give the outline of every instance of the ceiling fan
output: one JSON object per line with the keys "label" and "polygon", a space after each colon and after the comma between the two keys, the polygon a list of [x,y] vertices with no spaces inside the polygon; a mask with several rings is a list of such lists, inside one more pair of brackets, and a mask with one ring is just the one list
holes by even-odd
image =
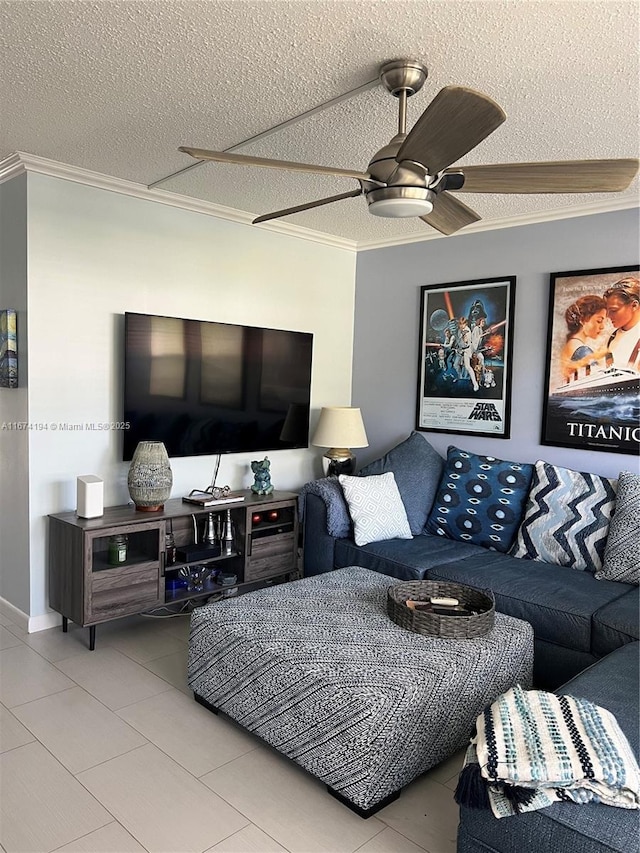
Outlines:
{"label": "ceiling fan", "polygon": [[408,133],[406,129],[407,99],[421,89],[427,77],[427,67],[415,59],[398,59],[382,64],[378,77],[388,91],[399,100],[398,133],[371,158],[366,172],[180,146],[179,150],[201,160],[315,173],[356,179],[360,183],[357,189],[260,216],[253,220],[255,224],[365,194],[370,214],[394,218],[417,216],[443,234],[450,235],[482,217],[450,193],[455,192],[482,193],[569,193],[616,192],[626,189],[637,172],[639,163],[638,159],[581,160],[450,167],[498,128],[506,118],[504,111],[489,96],[465,87],[447,86],[437,94]]}

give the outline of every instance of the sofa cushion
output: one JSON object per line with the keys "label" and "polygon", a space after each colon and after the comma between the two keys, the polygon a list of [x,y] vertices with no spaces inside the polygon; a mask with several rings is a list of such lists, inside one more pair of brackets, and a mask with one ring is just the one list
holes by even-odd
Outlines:
{"label": "sofa cushion", "polygon": [[350,539],[336,540],[334,558],[335,566],[339,568],[357,565],[403,580],[418,580],[423,578],[428,568],[464,558],[484,551],[478,546],[422,533],[410,540],[382,541],[359,547]]}
{"label": "sofa cushion", "polygon": [[389,472],[393,472],[406,511],[412,535],[416,535],[422,532],[429,512],[431,508],[443,467],[444,461],[438,452],[434,449],[423,435],[413,431],[410,436],[379,459],[374,461],[359,471],[359,476],[370,476]]}
{"label": "sofa cushion", "polygon": [[345,475],[338,475],[354,526],[354,537],[356,544],[363,545],[376,541],[391,539],[407,539],[412,537],[405,510],[393,473],[389,472],[384,474],[364,478]]}
{"label": "sofa cushion", "polygon": [[592,572],[601,570],[608,529],[615,504],[615,481],[589,473],[584,473],[538,461],[536,465],[523,519],[513,547],[510,552],[513,556]]}
{"label": "sofa cushion", "polygon": [[596,572],[596,578],[635,584],[640,584],[640,475],[625,471],[619,476],[615,509],[610,525],[605,549],[602,569]]}
{"label": "sofa cushion", "polygon": [[450,445],[448,449],[446,464],[437,490],[436,497],[425,528],[427,532],[457,540],[471,542],[484,547],[503,552],[507,551],[512,543],[522,519],[524,505],[529,491],[533,470],[531,465],[500,460],[490,456],[480,456]]}
{"label": "sofa cushion", "polygon": [[595,655],[602,656],[627,643],[640,639],[640,591],[630,587],[625,594],[600,609],[594,614],[592,629],[592,650]]}
{"label": "sofa cushion", "polygon": [[599,581],[590,573],[580,573],[537,562],[526,563],[516,558],[485,551],[456,562],[435,566],[427,571],[427,578],[435,580],[447,580],[482,588],[490,588],[496,597],[496,610],[530,622],[533,626],[536,637],[558,645],[589,653],[592,646],[592,616],[599,609],[624,594],[624,587],[613,582]]}
{"label": "sofa cushion", "polygon": [[640,694],[640,643],[633,642],[615,650],[565,684],[557,693],[583,697],[607,709],[613,713],[626,736],[632,749],[637,756],[640,749],[640,730],[638,726],[638,698]]}

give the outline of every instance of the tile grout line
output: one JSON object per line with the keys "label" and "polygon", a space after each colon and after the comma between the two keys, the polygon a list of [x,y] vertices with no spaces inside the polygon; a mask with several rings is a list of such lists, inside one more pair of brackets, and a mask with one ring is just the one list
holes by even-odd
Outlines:
{"label": "tile grout line", "polygon": [[114,824],[119,826],[139,844],[146,853],[150,853],[133,834],[123,826],[121,822],[114,818],[114,820],[95,830],[93,830],[78,837],[69,842],[66,842],[48,853],[55,853],[68,845],[89,837],[94,833],[99,831]]}
{"label": "tile grout line", "polygon": [[[149,669],[148,664],[170,657],[175,654],[179,654],[182,649],[167,655],[161,655],[143,663],[133,658],[126,652],[106,642],[102,647],[111,649],[158,678],[166,685],[166,689],[162,690],[158,693],[142,698],[116,709],[110,708],[100,699],[76,681],[70,676],[63,672],[58,665],[74,657],[78,657],[82,654],[85,658],[86,653],[81,652],[59,660],[54,662],[49,660],[36,649],[32,647],[20,637],[14,635],[21,645],[25,645],[37,654],[53,667],[67,678],[72,684],[71,688],[70,686],[22,704],[13,707],[18,708],[23,707],[31,702],[50,697],[70,690],[74,687],[78,687],[100,704],[109,712],[114,715],[122,722],[128,726],[145,740],[145,744],[126,750],[117,756],[114,756],[77,773],[83,773],[91,770],[103,764],[128,754],[149,745],[153,746],[161,752],[168,760],[173,762],[187,772],[192,779],[199,782],[209,791],[230,807],[233,811],[242,816],[248,823],[235,833],[232,833],[224,839],[220,839],[212,848],[208,848],[203,852],[213,851],[220,843],[247,828],[252,826],[265,835],[285,850],[287,849],[283,844],[274,838],[257,823],[249,818],[241,809],[229,802],[215,790],[211,788],[202,781],[202,778],[210,773],[220,770],[228,766],[240,758],[246,757],[250,753],[255,751],[261,747],[259,743],[253,747],[218,766],[206,771],[199,776],[195,774],[170,755],[160,746],[148,737],[134,725],[121,717],[119,713],[138,704],[160,696],[172,690],[177,690],[180,694],[189,696],[186,692],[170,682],[163,676]],[[122,824],[102,802],[89,791],[76,774],[69,770],[60,760],[56,758],[46,746],[38,739],[27,725],[23,724],[29,733],[33,736],[34,740],[29,742],[31,745],[34,741],[42,746],[45,751],[51,755],[56,762],[78,782],[81,786],[105,811],[110,816],[112,820],[97,829],[101,829],[113,822],[120,826],[123,830],[135,838],[135,835]],[[429,853],[428,849],[424,848],[395,827],[388,824],[382,817],[377,816],[382,825],[381,829],[377,832],[369,839],[355,849],[352,853],[360,850],[387,829],[397,833],[419,849]],[[448,795],[452,793],[446,784],[450,779],[441,781],[430,780],[441,788],[444,788]],[[188,651],[188,642],[186,643],[174,635],[170,634],[171,638],[177,642]],[[15,747],[6,751],[8,752],[22,747]],[[457,774],[453,773],[451,779],[456,778]],[[141,842],[136,838],[141,847],[145,849]],[[9,713],[13,713],[11,708],[7,708]],[[243,730],[249,737],[252,734]],[[30,744],[24,744],[21,746],[26,746]],[[93,833],[99,830],[92,830]],[[89,835],[92,833],[87,833],[84,835]],[[80,839],[85,836],[79,836]],[[192,695],[191,691],[188,692]]]}
{"label": "tile grout line", "polygon": [[[135,751],[143,748],[148,745],[152,745],[157,749],[169,760],[173,762],[182,769],[190,775],[193,779],[201,784],[203,788],[212,793],[237,813],[241,815],[244,819],[248,821],[248,825],[253,825],[255,826],[271,838],[265,830],[257,824],[253,823],[247,815],[243,813],[240,809],[234,806],[223,797],[204,783],[201,778],[197,776],[190,771],[182,765],[157,744],[150,740],[146,735],[141,732],[134,726],[129,723],[121,717],[118,712],[126,709],[132,707],[140,702],[142,702],[160,695],[163,693],[169,692],[169,690],[179,690],[173,685],[172,685],[160,676],[154,673],[151,673],[162,680],[167,684],[167,690],[163,691],[159,693],[153,695],[137,701],[118,709],[112,709],[107,706],[99,699],[92,694],[76,682],[73,683],[82,689],[91,696],[103,705],[105,708],[116,716],[124,723],[132,728],[136,732],[146,740],[146,744],[144,744],[126,751],[117,756],[107,759],[94,765],[90,768],[86,768],[86,770],[90,770],[101,765]],[[65,767],[65,768],[78,782],[90,795],[94,797],[101,806],[110,814],[112,814],[100,800],[97,800],[93,794],[87,789],[82,780],[77,777],[77,774],[74,774]],[[216,767],[209,770],[202,774],[202,776],[206,775],[214,770],[219,769]],[[134,837],[133,832],[132,832],[124,826],[122,827]],[[254,748],[247,751],[247,753],[242,753],[242,755],[246,755],[249,752],[253,751],[258,747],[254,747]],[[232,759],[232,760],[220,766],[225,766],[231,762],[236,759]],[[143,846],[141,841],[137,838],[135,840]],[[119,822],[115,816],[113,816],[114,821]],[[116,651],[120,651],[114,648],[116,647],[110,646],[110,648],[115,649]],[[85,770],[78,772],[82,773],[86,771]],[[280,844],[275,839],[271,839]],[[40,698],[46,698],[45,696]],[[69,689],[74,689],[72,688],[66,688]],[[42,744],[45,749],[44,744]],[[242,829],[246,828],[246,824],[244,828]],[[217,844],[221,842],[216,842]],[[138,664],[142,666],[142,664]]]}
{"label": "tile grout line", "polygon": [[[19,749],[30,746],[35,742],[58,764],[60,768],[82,787],[95,803],[97,803],[114,821],[117,820],[105,805],[86,788],[82,783],[51,751],[44,743],[37,738],[34,739],[36,740],[17,748]],[[113,821],[109,821],[104,824],[91,831],[93,832],[106,826]],[[66,845],[79,839],[75,838],[65,842]],[[46,853],[54,853],[51,851],[46,851]],[[80,838],[85,836],[77,836]]]}

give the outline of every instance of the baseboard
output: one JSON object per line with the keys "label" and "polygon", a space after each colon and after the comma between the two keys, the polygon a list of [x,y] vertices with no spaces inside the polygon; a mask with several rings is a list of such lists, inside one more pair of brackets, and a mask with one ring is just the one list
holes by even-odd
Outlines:
{"label": "baseboard", "polygon": [[25,631],[28,632],[29,626],[29,616],[4,598],[0,597],[0,614],[8,618]]}
{"label": "baseboard", "polygon": [[29,618],[29,625],[28,632],[33,633],[49,629],[55,627],[59,627],[62,623],[62,619],[61,615],[52,611],[38,616]]}
{"label": "baseboard", "polygon": [[0,614],[8,618],[22,629],[28,633],[33,633],[37,632],[61,625],[61,617],[58,613],[51,611],[36,617],[32,617],[25,613],[5,599],[0,596]]}

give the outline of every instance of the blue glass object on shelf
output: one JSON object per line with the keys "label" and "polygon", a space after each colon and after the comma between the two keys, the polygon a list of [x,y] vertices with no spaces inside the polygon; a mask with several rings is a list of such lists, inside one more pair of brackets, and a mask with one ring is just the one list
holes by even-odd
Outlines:
{"label": "blue glass object on shelf", "polygon": [[194,565],[187,567],[182,567],[178,573],[180,577],[186,580],[187,584],[187,591],[194,592],[198,592],[203,591],[205,582],[209,576],[211,569],[205,565]]}

